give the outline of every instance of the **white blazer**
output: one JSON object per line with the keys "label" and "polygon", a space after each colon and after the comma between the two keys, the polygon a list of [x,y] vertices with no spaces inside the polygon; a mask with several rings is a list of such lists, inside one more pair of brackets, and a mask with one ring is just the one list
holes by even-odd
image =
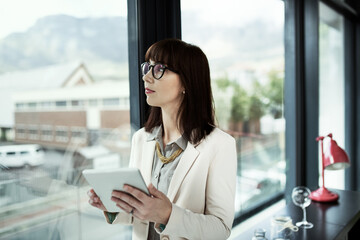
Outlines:
{"label": "white blazer", "polygon": [[[188,144],[170,182],[169,188],[167,196],[173,204],[171,214],[165,229],[160,233],[160,239],[212,239],[219,240],[228,238],[230,234],[234,217],[234,202],[235,198],[237,165],[236,146],[234,138],[216,127],[202,142],[195,146],[189,143]],[[155,140],[151,141],[147,141],[148,133],[142,128],[134,134],[132,141],[132,146],[130,160],[130,166],[139,168],[147,185],[151,183],[151,177],[155,145]],[[149,222],[142,221],[126,213],[119,213],[113,223],[133,224],[133,240],[146,240],[148,235]]]}

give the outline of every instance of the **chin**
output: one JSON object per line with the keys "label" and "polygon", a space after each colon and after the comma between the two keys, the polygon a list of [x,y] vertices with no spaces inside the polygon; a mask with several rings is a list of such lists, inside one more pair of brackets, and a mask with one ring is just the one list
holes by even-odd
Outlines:
{"label": "chin", "polygon": [[148,98],[147,97],[146,101],[149,106],[156,107],[161,107],[153,101],[152,101]]}

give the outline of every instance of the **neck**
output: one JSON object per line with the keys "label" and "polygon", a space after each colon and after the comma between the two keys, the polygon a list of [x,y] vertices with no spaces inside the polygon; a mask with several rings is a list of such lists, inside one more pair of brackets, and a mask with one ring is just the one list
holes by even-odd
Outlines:
{"label": "neck", "polygon": [[165,145],[170,142],[175,140],[181,136],[181,132],[178,127],[178,122],[176,121],[177,111],[173,111],[169,112],[162,109],[162,113],[163,133],[163,141],[164,145]]}

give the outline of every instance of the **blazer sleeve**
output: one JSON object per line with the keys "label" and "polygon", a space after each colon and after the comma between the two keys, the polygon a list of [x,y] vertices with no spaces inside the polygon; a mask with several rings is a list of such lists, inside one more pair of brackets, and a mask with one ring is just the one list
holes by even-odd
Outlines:
{"label": "blazer sleeve", "polygon": [[[160,234],[179,237],[190,239],[226,239],[230,236],[234,215],[234,206],[236,185],[237,160],[235,139],[229,136],[226,138],[217,139],[216,143],[212,144],[206,148],[210,151],[216,149],[211,160],[208,171],[208,176],[206,186],[206,197],[205,210],[204,214],[196,213],[184,208],[182,208],[173,203],[172,211],[168,223]],[[193,200],[196,201],[196,195]],[[154,227],[159,227],[158,224]],[[156,229],[160,232],[159,228]]]}

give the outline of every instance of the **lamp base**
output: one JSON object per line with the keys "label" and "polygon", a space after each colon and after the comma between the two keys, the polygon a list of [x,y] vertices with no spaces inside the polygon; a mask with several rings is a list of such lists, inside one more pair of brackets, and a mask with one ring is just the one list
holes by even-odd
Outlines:
{"label": "lamp base", "polygon": [[334,193],[330,191],[324,187],[321,187],[315,191],[311,192],[310,197],[313,201],[322,202],[330,202],[337,201],[339,197],[338,194]]}

